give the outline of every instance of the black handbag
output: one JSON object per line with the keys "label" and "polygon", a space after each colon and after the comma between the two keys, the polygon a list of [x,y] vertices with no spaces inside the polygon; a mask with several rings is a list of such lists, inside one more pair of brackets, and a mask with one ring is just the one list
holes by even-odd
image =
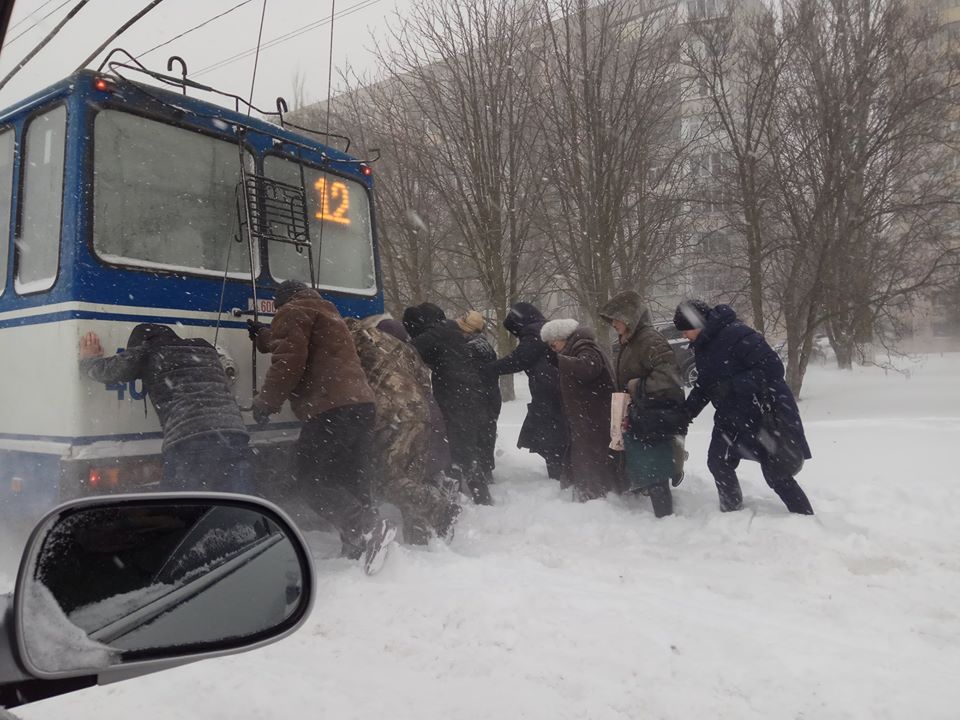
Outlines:
{"label": "black handbag", "polygon": [[758,396],[761,412],[761,417],[756,437],[766,456],[764,463],[769,474],[776,478],[792,477],[799,473],[803,466],[805,459],[803,450],[796,436],[796,429],[785,421],[769,389],[765,388]]}
{"label": "black handbag", "polygon": [[638,438],[662,438],[678,435],[686,435],[690,419],[683,405],[675,401],[663,400],[655,400],[647,398],[639,402],[635,400],[630,404],[628,414],[630,431]]}

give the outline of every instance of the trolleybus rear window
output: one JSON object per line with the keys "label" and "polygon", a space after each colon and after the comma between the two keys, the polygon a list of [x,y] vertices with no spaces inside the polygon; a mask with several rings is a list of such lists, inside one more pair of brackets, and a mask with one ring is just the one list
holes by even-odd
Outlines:
{"label": "trolleybus rear window", "polygon": [[66,118],[66,106],[60,106],[32,119],[27,127],[25,141],[25,156],[21,223],[17,257],[17,276],[14,284],[18,293],[28,293],[46,290],[53,286],[58,271],[61,228]]}
{"label": "trolleybus rear window", "polygon": [[[304,166],[303,180],[310,223],[310,237],[318,286],[331,290],[362,294],[374,294],[376,290],[369,199],[364,185],[346,178]],[[306,253],[288,244],[270,243],[268,248],[271,274],[276,280],[295,279],[309,282],[311,278]],[[300,185],[300,168],[296,162],[268,155],[264,160],[264,172],[270,178],[294,185]]]}
{"label": "trolleybus rear window", "polygon": [[11,128],[0,132],[0,295],[5,291],[10,243],[10,213],[12,205],[12,198],[15,134]]}
{"label": "trolleybus rear window", "polygon": [[248,243],[234,241],[239,234],[237,188],[240,181],[239,153],[236,144],[120,111],[106,109],[96,114],[94,134],[94,194],[93,245],[100,258],[116,264],[216,275],[227,272],[238,277],[250,278]]}

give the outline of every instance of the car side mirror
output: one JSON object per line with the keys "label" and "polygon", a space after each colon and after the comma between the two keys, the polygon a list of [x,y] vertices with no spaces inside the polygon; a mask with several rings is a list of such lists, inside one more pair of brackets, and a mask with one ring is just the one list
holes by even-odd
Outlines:
{"label": "car side mirror", "polygon": [[17,580],[13,618],[20,665],[32,678],[53,679],[97,675],[102,683],[110,673],[130,677],[185,663],[259,647],[291,634],[308,616],[314,597],[314,573],[308,549],[294,525],[274,505],[248,496],[201,493],[185,493],[103,497],[70,502],[51,511],[38,525],[27,544]]}

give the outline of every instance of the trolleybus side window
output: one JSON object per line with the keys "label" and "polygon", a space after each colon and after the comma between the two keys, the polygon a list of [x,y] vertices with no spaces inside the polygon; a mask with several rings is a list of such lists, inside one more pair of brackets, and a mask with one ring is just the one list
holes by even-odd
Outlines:
{"label": "trolleybus side window", "polygon": [[238,277],[250,278],[248,243],[235,241],[238,231],[237,189],[240,178],[239,153],[236,144],[186,129],[116,110],[101,110],[94,119],[94,190],[93,247],[100,258],[110,263],[221,276],[225,270]]}
{"label": "trolleybus side window", "polygon": [[5,291],[10,243],[10,213],[12,205],[13,172],[14,162],[15,132],[11,129],[7,129],[0,132],[0,295]]}
{"label": "trolleybus side window", "polygon": [[61,227],[66,117],[66,106],[60,106],[32,119],[27,126],[24,143],[24,168],[19,239],[17,245],[17,274],[15,285],[17,292],[22,294],[47,290],[53,286],[58,271]]}
{"label": "trolleybus side window", "polygon": [[[314,266],[319,269],[316,276],[319,286],[331,290],[362,294],[374,294],[376,290],[369,201],[366,188],[359,182],[304,166],[303,182],[306,194]],[[310,275],[306,252],[298,253],[294,246],[280,243],[270,243],[268,248],[271,274],[276,280],[295,279],[309,282]],[[264,160],[264,173],[270,178],[291,184],[300,185],[300,168],[296,162],[275,156],[268,155]]]}

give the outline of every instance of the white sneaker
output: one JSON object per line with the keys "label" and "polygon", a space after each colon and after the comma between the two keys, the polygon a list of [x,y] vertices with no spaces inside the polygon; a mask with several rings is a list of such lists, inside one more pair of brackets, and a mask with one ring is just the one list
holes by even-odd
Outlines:
{"label": "white sneaker", "polygon": [[374,575],[382,569],[397,533],[397,527],[387,519],[379,519],[371,531],[364,535],[365,547],[362,560],[364,573],[368,575]]}

